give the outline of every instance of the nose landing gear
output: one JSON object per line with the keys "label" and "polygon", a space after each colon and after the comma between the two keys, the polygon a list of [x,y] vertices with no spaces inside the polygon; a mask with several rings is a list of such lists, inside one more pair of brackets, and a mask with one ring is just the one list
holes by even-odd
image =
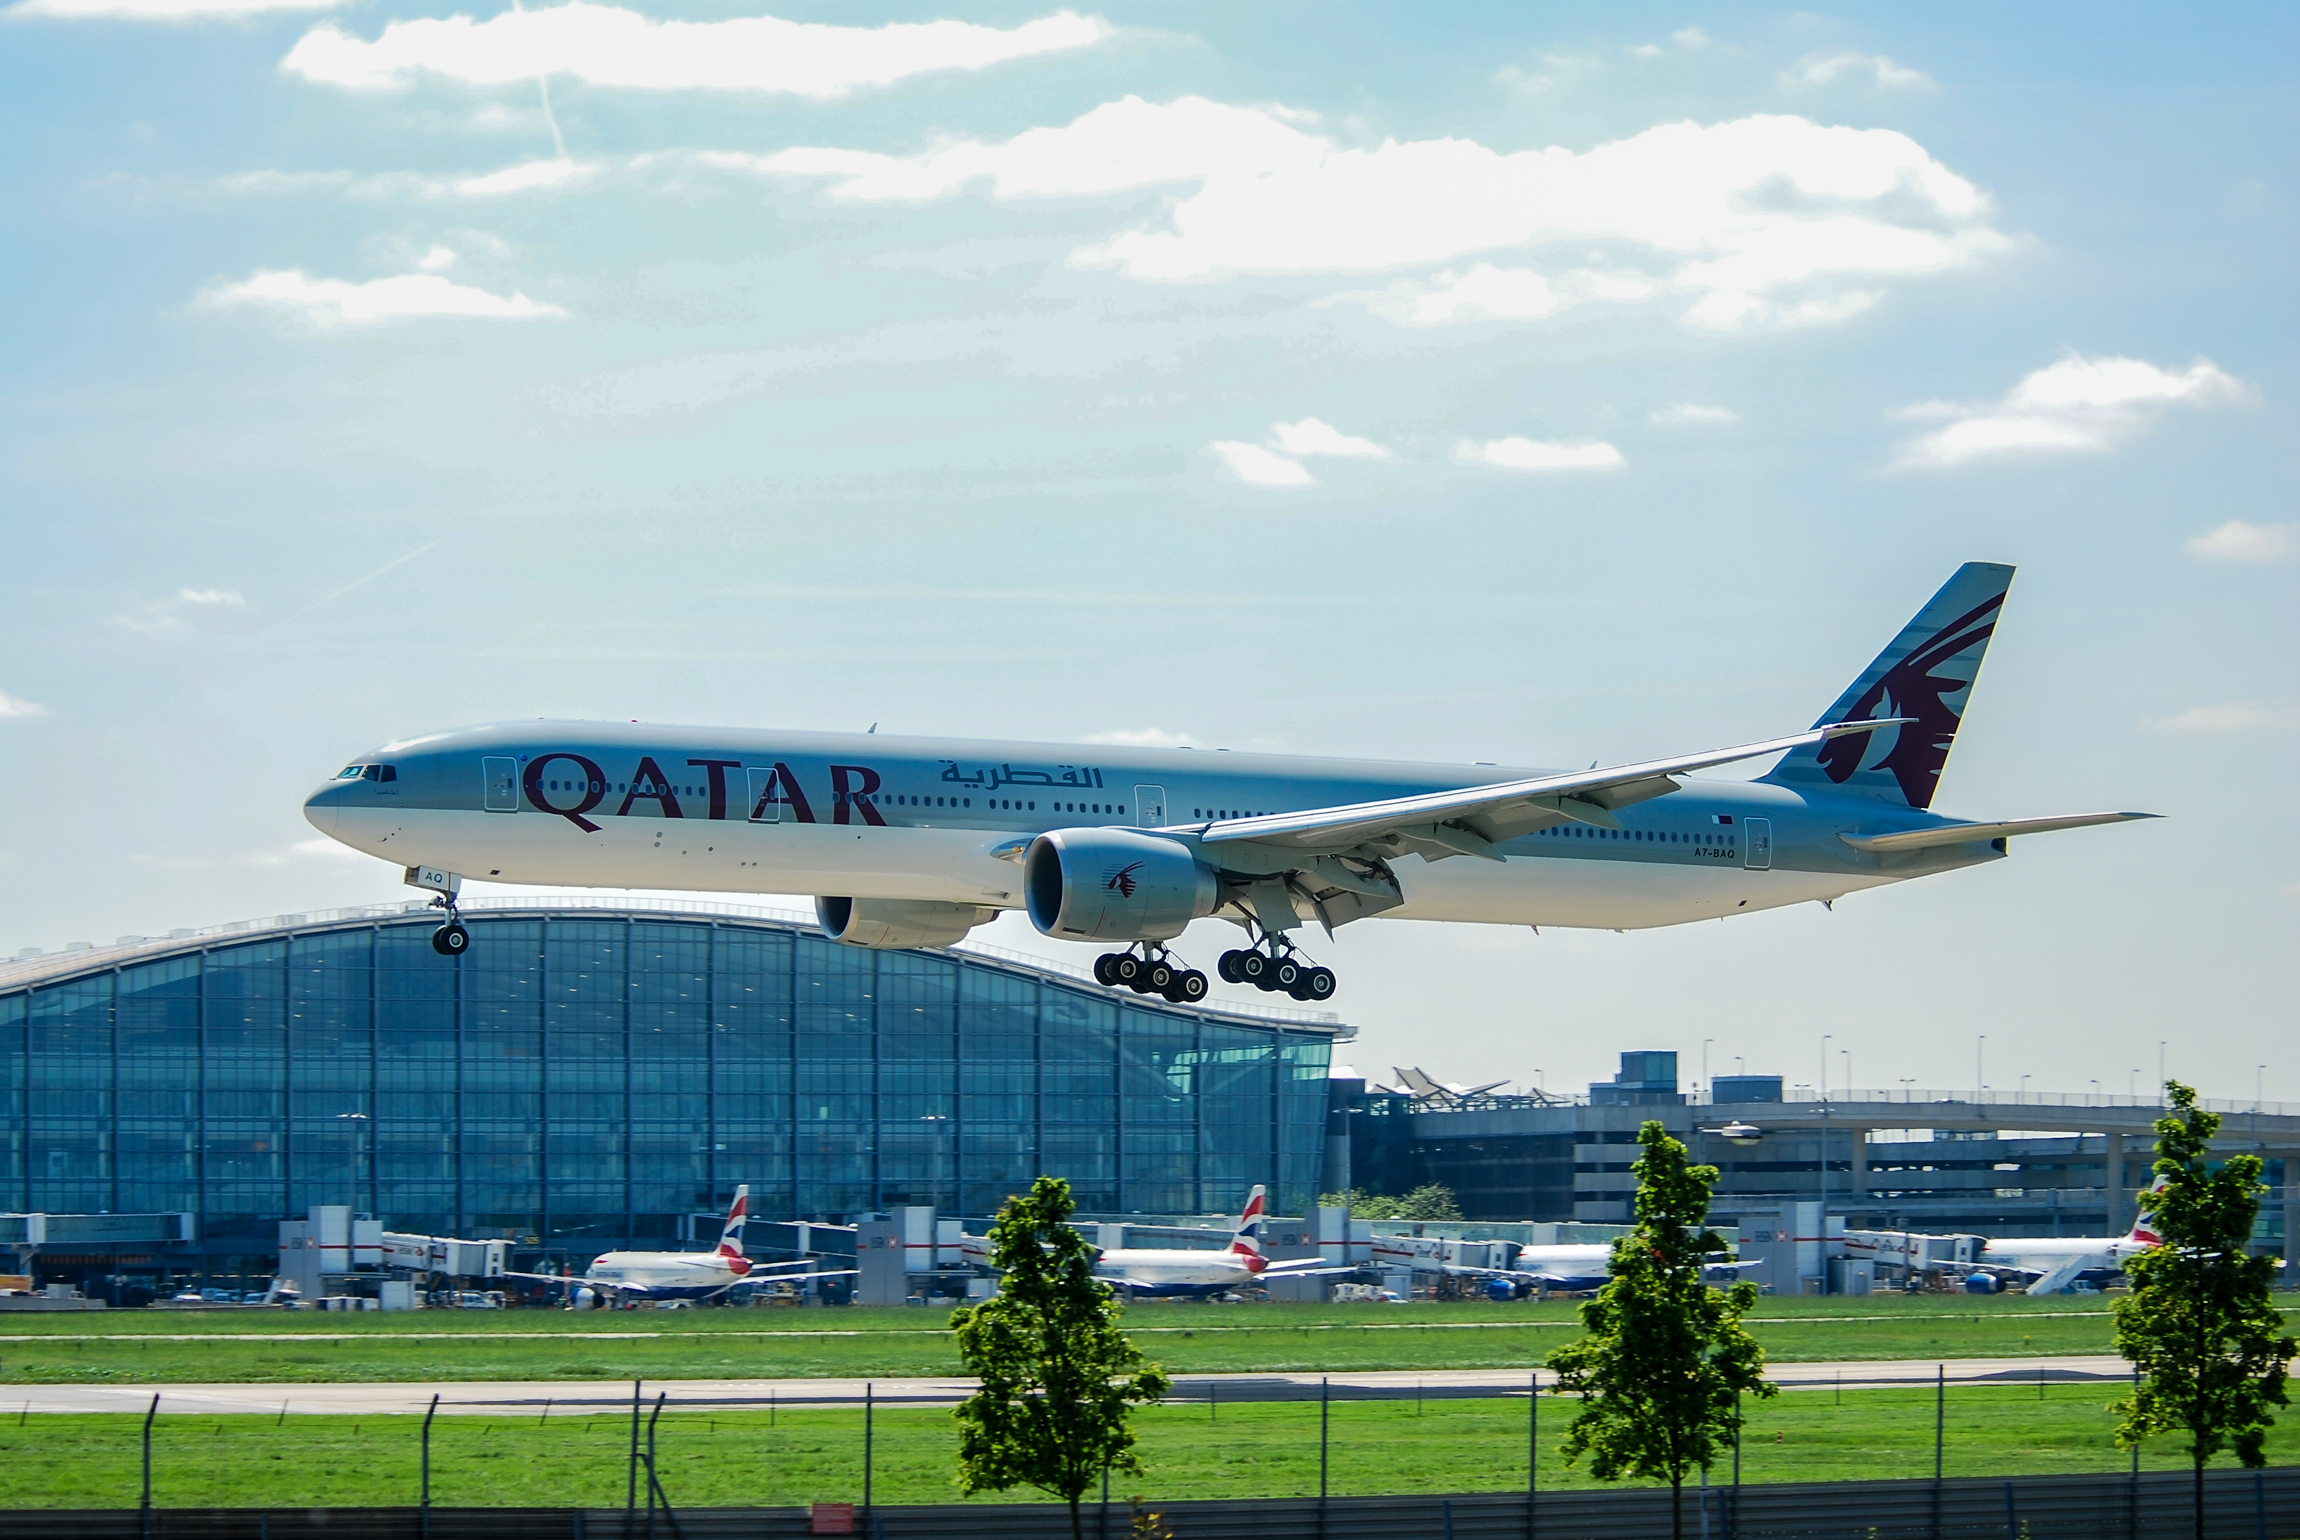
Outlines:
{"label": "nose landing gear", "polygon": [[1108,987],[1127,987],[1139,994],[1157,994],[1175,1004],[1193,1004],[1205,999],[1209,986],[1205,973],[1184,967],[1162,947],[1144,943],[1138,956],[1134,949],[1101,955],[1093,966],[1096,979]]}
{"label": "nose landing gear", "polygon": [[469,930],[461,923],[454,896],[442,893],[432,901],[432,907],[446,910],[446,923],[433,932],[431,942],[433,950],[440,955],[448,957],[459,957],[469,948],[470,940]]}
{"label": "nose landing gear", "polygon": [[1330,999],[1338,986],[1336,976],[1331,969],[1307,962],[1280,938],[1265,942],[1268,949],[1234,950],[1224,952],[1218,962],[1218,972],[1226,982],[1251,984],[1265,992],[1284,992],[1300,1002],[1315,1003]]}

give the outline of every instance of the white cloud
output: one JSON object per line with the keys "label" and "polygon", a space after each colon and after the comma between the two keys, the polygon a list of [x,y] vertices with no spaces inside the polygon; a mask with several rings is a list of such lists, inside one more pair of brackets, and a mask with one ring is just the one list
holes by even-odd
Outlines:
{"label": "white cloud", "polygon": [[21,718],[47,715],[47,707],[30,701],[0,693],[0,718]]}
{"label": "white cloud", "polygon": [[1270,434],[1279,451],[1296,458],[1323,455],[1347,458],[1389,459],[1394,457],[1390,450],[1365,438],[1347,435],[1315,417],[1307,417],[1295,423],[1274,423]]}
{"label": "white cloud", "polygon": [[425,75],[469,85],[524,85],[537,77],[562,74],[593,85],[650,90],[708,90],[785,93],[825,101],[929,72],[973,69],[1087,47],[1112,35],[1108,23],[1064,10],[1008,30],[949,20],[864,27],[794,22],[767,15],[700,22],[657,20],[619,6],[575,2],[536,10],[506,10],[482,22],[466,16],[391,21],[372,43],[330,24],[317,26],[294,46],[280,68],[317,82],[362,90],[402,87]]}
{"label": "white cloud", "polygon": [[244,281],[217,285],[199,295],[194,304],[205,309],[253,307],[273,310],[322,329],[414,318],[527,319],[564,317],[568,313],[559,306],[528,299],[522,292],[501,296],[431,274],[400,275],[361,282],[316,278],[300,270],[260,270]]}
{"label": "white cloud", "polygon": [[243,595],[235,591],[216,589],[194,589],[186,587],[180,590],[176,597],[176,603],[204,606],[215,606],[243,608],[247,605]]}
{"label": "white cloud", "polygon": [[1739,414],[1725,407],[1692,403],[1680,403],[1654,409],[1648,416],[1654,426],[1670,427],[1700,425],[1719,425],[1735,423],[1740,420]]}
{"label": "white cloud", "polygon": [[1481,443],[1464,439],[1455,450],[1456,459],[1508,469],[1529,471],[1608,470],[1624,467],[1627,461],[1616,447],[1600,440],[1575,443],[1543,442],[1515,436]]}
{"label": "white cloud", "polygon": [[311,860],[348,859],[352,861],[364,862],[371,859],[365,854],[328,837],[313,837],[278,850],[250,853],[232,858],[235,864],[263,867],[279,867]]}
{"label": "white cloud", "polygon": [[2237,732],[2269,728],[2289,728],[2300,724],[2300,711],[2264,707],[2249,700],[2196,707],[2148,724],[2155,731],[2177,733],[2214,733]]}
{"label": "white cloud", "polygon": [[[1758,116],[1720,124],[1670,123],[1580,153],[1563,147],[1503,153],[1462,137],[1347,146],[1290,112],[1185,98],[1161,105],[1131,97],[1099,106],[1066,126],[1034,128],[1004,142],[951,141],[910,156],[830,148],[709,157],[711,163],[776,177],[821,179],[838,201],[910,202],[954,196],[976,185],[1000,200],[1100,197],[1171,184],[1182,189],[1156,220],[1073,252],[1071,262],[1153,282],[1213,281],[1248,273],[1303,276],[1438,268],[1424,288],[1365,297],[1379,313],[1414,324],[1548,314],[1560,298],[1675,293],[1694,324],[1730,328],[1767,320],[1828,321],[1871,303],[1873,287],[1845,300],[1845,285],[1960,270],[2008,247],[1979,191],[1899,132],[1827,127],[1792,116]],[[1573,267],[1551,273],[1527,265],[1550,251],[1571,252]],[[1483,261],[1461,274],[1452,265],[1479,253],[1507,253],[1515,262]],[[1601,272],[1588,267],[1592,245],[1606,249]]]}
{"label": "white cloud", "polygon": [[1672,34],[1672,41],[1681,47],[1690,50],[1697,50],[1711,45],[1714,41],[1697,25],[1684,28]]}
{"label": "white cloud", "polygon": [[199,589],[184,587],[175,594],[130,612],[110,617],[110,622],[129,630],[148,635],[163,635],[183,630],[187,623],[183,611],[188,607],[216,609],[245,609],[247,602],[239,592],[215,588]]}
{"label": "white cloud", "polygon": [[457,255],[452,249],[440,244],[435,244],[421,257],[417,259],[416,266],[425,272],[439,272],[453,266],[457,259]]}
{"label": "white cloud", "polygon": [[562,157],[526,161],[492,171],[442,175],[407,172],[390,172],[361,175],[345,170],[315,171],[256,170],[226,174],[212,184],[216,190],[233,195],[295,195],[314,192],[339,192],[347,197],[372,200],[486,200],[576,189],[619,169],[637,168],[660,157],[641,156],[618,162]]}
{"label": "white cloud", "polygon": [[2265,525],[2232,520],[2187,541],[2186,548],[2190,554],[2206,560],[2256,564],[2266,564],[2288,560],[2300,554],[2300,525]]}
{"label": "white cloud", "polygon": [[1246,484],[1262,486],[1306,486],[1314,484],[1315,479],[1302,464],[1254,444],[1232,441],[1216,441],[1210,447],[1223,461],[1231,473]]}
{"label": "white cloud", "polygon": [[342,4],[344,0],[21,0],[0,15],[31,18],[184,21],[237,18],[272,12],[326,10]]}
{"label": "white cloud", "polygon": [[1897,65],[1887,56],[1843,52],[1829,55],[1813,54],[1799,60],[1795,66],[1782,74],[1783,83],[1794,85],[1824,85],[1846,75],[1869,75],[1878,86],[1894,89],[1931,89],[1936,83],[1924,71]]}
{"label": "white cloud", "polygon": [[1194,748],[1203,746],[1200,740],[1191,734],[1169,732],[1159,728],[1149,728],[1112,730],[1088,735],[1085,741],[1095,744],[1132,747]]}
{"label": "white cloud", "polygon": [[2104,452],[2150,425],[2166,409],[2174,405],[2215,406],[2243,400],[2242,384],[2205,359],[2184,370],[2170,370],[2124,356],[2095,358],[2072,353],[2060,361],[2027,375],[1999,402],[1974,404],[1933,401],[1915,404],[1894,414],[1904,420],[1939,420],[1947,424],[1902,445],[1893,463],[1895,468],[1949,468],[1988,458],[2038,454]]}

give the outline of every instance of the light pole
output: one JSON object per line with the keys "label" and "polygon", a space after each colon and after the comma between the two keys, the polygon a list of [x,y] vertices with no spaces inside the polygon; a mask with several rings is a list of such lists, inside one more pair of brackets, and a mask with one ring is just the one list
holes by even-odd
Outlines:
{"label": "light pole", "polygon": [[1843,1062],[1844,1084],[1847,1101],[1852,1101],[1852,1081],[1849,1050],[1838,1050],[1839,1054]]}
{"label": "light pole", "polygon": [[2166,1075],[2166,1040],[2159,1040],[2159,1067],[2157,1075],[2157,1086],[2160,1108],[2165,1105],[2164,1090]]}
{"label": "light pole", "polygon": [[940,1188],[942,1177],[943,1143],[941,1125],[952,1120],[946,1115],[930,1114],[922,1116],[920,1120],[930,1125],[930,1136],[933,1142],[933,1183],[930,1196],[930,1203],[940,1214]]}
{"label": "light pole", "polygon": [[1829,1079],[1827,1061],[1832,1034],[1823,1034],[1821,1038],[1821,1052],[1819,1086],[1820,1099],[1825,1105],[1829,1094]]}
{"label": "light pole", "polygon": [[338,1121],[347,1121],[347,1175],[347,1200],[354,1215],[358,1210],[358,1144],[360,1124],[368,1121],[368,1115],[358,1112],[348,1112],[337,1115]]}
{"label": "light pole", "polygon": [[1709,1095],[1711,1102],[1714,1103],[1714,1096],[1709,1073],[1709,1048],[1714,1038],[1703,1038],[1702,1043],[1702,1085],[1704,1093]]}
{"label": "light pole", "polygon": [[2026,1081],[2031,1078],[2029,1074],[2025,1073],[2019,1076],[2019,1082],[2016,1091],[2016,1104],[2022,1103],[2025,1099],[2025,1091]]}
{"label": "light pole", "polygon": [[1978,1034],[1976,1038],[1976,1074],[1975,1078],[1976,1092],[1975,1102],[1984,1101],[1985,1084],[1985,1034]]}
{"label": "light pole", "polygon": [[1899,1083],[1904,1087],[1904,1104],[1913,1101],[1913,1077],[1899,1077]]}

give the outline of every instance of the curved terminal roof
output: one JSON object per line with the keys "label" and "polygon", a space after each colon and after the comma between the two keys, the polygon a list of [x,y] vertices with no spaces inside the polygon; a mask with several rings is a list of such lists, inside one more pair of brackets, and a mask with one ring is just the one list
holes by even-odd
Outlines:
{"label": "curved terminal roof", "polygon": [[[200,928],[173,929],[163,936],[122,936],[108,946],[77,943],[52,952],[30,947],[0,962],[0,996],[150,961],[267,939],[422,920],[439,914],[426,900],[407,901],[283,915]],[[467,898],[460,901],[463,912],[490,917],[683,920],[738,925],[821,936],[812,917],[794,912],[703,900],[568,895],[545,898],[515,897]],[[1355,1031],[1332,1012],[1209,1000],[1194,1006],[1174,1006],[1157,996],[1120,994],[1131,1006],[1172,1015],[1322,1035],[1338,1040],[1354,1039]],[[938,953],[973,965],[1104,993],[1090,971],[971,940]]]}

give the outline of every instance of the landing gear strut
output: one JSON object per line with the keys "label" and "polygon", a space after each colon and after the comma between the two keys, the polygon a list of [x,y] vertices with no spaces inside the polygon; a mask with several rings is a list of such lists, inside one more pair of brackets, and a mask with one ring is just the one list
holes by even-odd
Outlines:
{"label": "landing gear strut", "polygon": [[1226,982],[1251,984],[1265,992],[1284,992],[1299,1001],[1315,1003],[1330,999],[1338,986],[1334,971],[1301,958],[1282,937],[1266,937],[1262,948],[1224,951],[1216,969]]}
{"label": "landing gear strut", "polygon": [[1161,946],[1143,942],[1137,950],[1102,954],[1093,966],[1096,979],[1108,987],[1127,987],[1139,994],[1158,994],[1174,1004],[1193,1004],[1205,999],[1209,986],[1205,973],[1184,967]]}

